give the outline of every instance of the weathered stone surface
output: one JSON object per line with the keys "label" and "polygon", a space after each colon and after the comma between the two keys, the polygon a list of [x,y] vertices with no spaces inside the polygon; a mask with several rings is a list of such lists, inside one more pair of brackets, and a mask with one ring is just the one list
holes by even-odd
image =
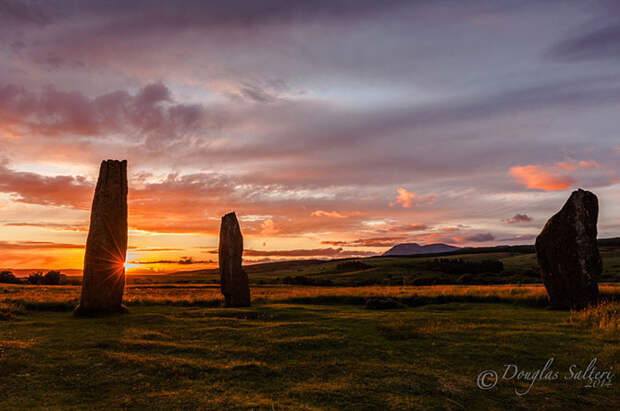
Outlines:
{"label": "weathered stone surface", "polygon": [[221,222],[219,246],[219,265],[221,284],[221,291],[225,298],[225,305],[228,307],[237,307],[250,306],[250,293],[248,277],[242,267],[243,239],[235,213],[233,212],[223,216]]}
{"label": "weathered stone surface", "polygon": [[122,305],[122,301],[125,284],[125,269],[124,265],[126,256],[128,231],[127,218],[127,161],[106,160],[102,162],[99,176],[92,205],[90,225],[85,254],[82,290],[80,303],[75,311],[75,315],[93,315],[123,312],[127,309]]}
{"label": "weathered stone surface", "polygon": [[573,192],[560,211],[550,218],[536,240],[535,249],[542,274],[542,278],[548,293],[551,305],[558,308],[581,308],[597,303],[599,296],[597,281],[602,272],[602,264],[597,243],[598,198],[593,193],[579,189]]}

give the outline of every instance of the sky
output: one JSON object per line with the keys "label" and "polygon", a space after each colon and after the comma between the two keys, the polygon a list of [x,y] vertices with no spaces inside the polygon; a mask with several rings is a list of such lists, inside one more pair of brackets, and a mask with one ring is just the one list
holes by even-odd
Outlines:
{"label": "sky", "polygon": [[620,6],[614,1],[547,1],[463,0],[457,1],[229,0],[225,2],[193,1],[0,1],[0,268],[81,270],[92,198],[101,160],[128,159],[129,225],[128,274],[216,267],[220,217],[235,210],[245,239],[245,263],[302,258],[336,258],[376,255],[401,242],[442,243],[458,246],[489,246],[499,244],[531,244],[547,220],[577,187],[593,191],[599,197],[599,238],[620,236]]}

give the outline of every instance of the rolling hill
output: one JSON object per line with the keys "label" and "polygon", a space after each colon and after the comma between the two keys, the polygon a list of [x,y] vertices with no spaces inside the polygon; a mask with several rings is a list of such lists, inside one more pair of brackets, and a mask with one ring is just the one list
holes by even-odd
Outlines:
{"label": "rolling hill", "polygon": [[426,245],[420,245],[416,243],[402,243],[404,244],[399,244],[391,248],[382,255],[387,256],[406,255],[429,254],[436,254],[456,251],[461,248],[448,245],[441,243],[430,244]]}

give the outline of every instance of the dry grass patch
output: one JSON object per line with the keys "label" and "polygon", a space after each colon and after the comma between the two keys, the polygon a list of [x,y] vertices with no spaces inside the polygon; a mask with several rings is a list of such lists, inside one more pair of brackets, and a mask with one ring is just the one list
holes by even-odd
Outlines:
{"label": "dry grass patch", "polygon": [[609,331],[616,334],[620,334],[620,301],[604,301],[597,306],[587,308],[583,310],[576,311],[572,311],[569,320],[572,324],[578,324],[601,330]]}

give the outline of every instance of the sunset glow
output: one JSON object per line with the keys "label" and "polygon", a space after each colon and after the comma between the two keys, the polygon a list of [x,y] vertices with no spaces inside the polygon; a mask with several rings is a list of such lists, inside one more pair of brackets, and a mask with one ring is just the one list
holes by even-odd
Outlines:
{"label": "sunset glow", "polygon": [[217,236],[221,216],[235,210],[245,238],[245,263],[305,258],[338,258],[376,255],[401,242],[442,243],[459,246],[530,244],[545,222],[578,186],[596,192],[600,201],[599,237],[617,236],[620,230],[620,161],[618,120],[620,73],[617,50],[584,39],[601,28],[588,26],[599,19],[615,24],[607,6],[592,5],[586,13],[579,4],[531,3],[510,11],[490,2],[455,3],[448,7],[431,2],[363,2],[347,11],[326,4],[311,13],[298,1],[287,14],[242,3],[234,15],[197,1],[181,11],[170,4],[149,11],[134,5],[70,3],[60,6],[27,3],[0,16],[0,235],[1,268],[16,270],[82,270],[92,199],[101,159],[128,159],[129,251],[123,266],[129,275],[217,267]]}

